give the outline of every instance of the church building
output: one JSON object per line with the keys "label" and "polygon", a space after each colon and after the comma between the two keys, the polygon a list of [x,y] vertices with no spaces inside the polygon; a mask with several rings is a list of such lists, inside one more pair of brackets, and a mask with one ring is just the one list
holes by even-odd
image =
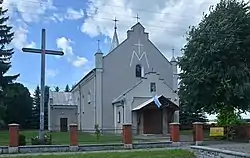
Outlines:
{"label": "church building", "polygon": [[[67,123],[77,123],[79,130],[90,130],[94,131],[94,127],[97,123],[103,132],[112,132],[121,133],[123,124],[132,124],[133,132],[137,134],[165,134],[169,132],[169,123],[174,122],[179,122],[179,107],[177,91],[178,84],[177,67],[177,62],[173,55],[170,62],[157,48],[150,40],[147,32],[139,21],[131,29],[127,31],[127,37],[123,42],[119,43],[117,31],[117,27],[115,26],[110,52],[105,56],[99,47],[95,54],[95,67],[87,74],[73,87],[71,91],[74,102],[77,106],[76,116],[77,120]],[[49,121],[56,121],[52,119]]]}

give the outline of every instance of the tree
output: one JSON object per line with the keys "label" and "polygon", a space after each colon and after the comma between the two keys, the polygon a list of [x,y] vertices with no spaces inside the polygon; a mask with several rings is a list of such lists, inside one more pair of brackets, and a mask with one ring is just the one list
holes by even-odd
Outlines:
{"label": "tree", "polygon": [[33,103],[32,98],[30,95],[28,88],[24,87],[25,86],[19,83],[14,83],[9,85],[8,86],[6,89],[6,93],[5,102],[4,100],[6,107],[6,114],[4,118],[4,121],[9,124],[10,123],[17,123],[21,125],[21,127],[26,128],[30,128],[31,123],[32,119],[32,111]]}
{"label": "tree", "polygon": [[248,3],[241,1],[240,3],[236,0],[222,0],[214,7],[210,7],[210,15],[205,15],[197,27],[192,27],[188,34],[187,43],[183,48],[184,54],[179,60],[179,65],[182,69],[182,73],[180,73],[180,86],[179,93],[180,99],[189,109],[191,111],[207,112],[209,114],[218,114],[227,113],[226,118],[229,115],[237,115],[237,111],[244,112],[249,110],[250,96],[250,37],[250,16]]}
{"label": "tree", "polygon": [[[12,48],[8,48],[8,45],[12,40],[14,36],[14,33],[10,30],[12,30],[12,27],[7,25],[7,21],[9,20],[9,17],[4,17],[5,13],[9,10],[4,10],[3,7],[0,7],[0,47],[0,86],[3,91],[9,83],[10,85],[19,75],[20,74],[16,75],[10,76],[5,75],[11,67],[11,61],[10,61],[14,52],[14,49]],[[2,0],[0,3],[2,4],[3,2]],[[0,96],[3,97],[3,95]],[[1,97],[0,99],[1,101]]]}
{"label": "tree", "polygon": [[35,92],[34,91],[33,104],[32,112],[33,122],[32,127],[35,129],[39,129],[39,125],[40,115],[39,116],[40,112],[40,94],[41,92],[39,86],[37,86]]}
{"label": "tree", "polygon": [[[5,94],[4,90],[6,89],[7,85],[13,82],[19,75],[20,74],[11,76],[6,75],[11,66],[11,61],[10,61],[14,52],[13,50],[15,50],[13,48],[9,48],[7,47],[10,43],[12,40],[14,36],[14,33],[11,31],[12,29],[13,28],[7,25],[7,21],[9,20],[9,17],[4,16],[8,10],[4,10],[3,7],[0,7],[0,122],[2,122],[4,112],[5,113],[6,108],[4,104],[4,100]],[[1,4],[4,2],[2,1],[0,3]]]}
{"label": "tree", "polygon": [[68,83],[65,88],[65,92],[70,92],[70,89]]}
{"label": "tree", "polygon": [[[35,122],[35,128],[39,129],[40,123],[40,99],[41,91],[38,85],[37,88],[36,88],[33,100],[33,105],[34,103],[33,110],[33,114]],[[44,129],[48,129],[48,109],[49,93],[49,88],[50,90],[49,86],[45,86],[45,90],[44,107]]]}
{"label": "tree", "polygon": [[60,90],[60,89],[57,85],[55,88],[55,92],[59,92]]}
{"label": "tree", "polygon": [[183,125],[192,125],[192,123],[197,122],[208,122],[208,120],[205,114],[206,113],[200,112],[193,112],[188,109],[190,108],[188,108],[184,105],[180,105],[180,124]]}

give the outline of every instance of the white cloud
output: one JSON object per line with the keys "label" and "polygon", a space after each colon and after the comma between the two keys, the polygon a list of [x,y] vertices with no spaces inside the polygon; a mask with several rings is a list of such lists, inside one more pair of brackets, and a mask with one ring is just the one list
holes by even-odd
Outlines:
{"label": "white cloud", "polygon": [[53,78],[58,74],[58,70],[48,69],[46,69],[45,73],[46,71],[46,77],[48,77],[49,79],[49,77]]}
{"label": "white cloud", "polygon": [[67,14],[65,16],[66,19],[71,20],[76,20],[80,19],[84,17],[84,13],[82,9],[81,9],[78,11],[75,10],[71,8],[68,8],[67,10]]}
{"label": "white cloud", "polygon": [[86,58],[82,57],[76,56],[76,58],[73,62],[72,64],[76,67],[80,67],[86,64],[88,61]]}
{"label": "white cloud", "polygon": [[207,12],[210,5],[216,4],[220,0],[194,0],[190,1],[186,0],[159,0],[155,1],[135,0],[89,0],[87,11],[88,18],[84,22],[80,30],[92,37],[96,36],[100,34],[105,35],[112,38],[114,25],[111,20],[111,19],[115,17],[119,20],[118,25],[118,33],[120,41],[124,40],[126,37],[126,33],[129,28],[136,23],[136,19],[134,18],[138,12],[140,18],[140,22],[145,26],[146,30],[149,34],[150,38],[156,45],[166,56],[169,60],[171,57],[171,49],[175,47],[177,55],[181,55],[179,51],[185,43],[185,39],[183,36],[188,29],[189,26],[197,24],[200,20],[202,16],[203,12]]}
{"label": "white cloud", "polygon": [[78,67],[85,66],[88,62],[88,60],[86,58],[78,56],[74,54],[73,49],[71,45],[73,42],[73,41],[65,37],[61,37],[57,39],[56,42],[58,48],[62,49],[62,50],[65,54],[64,56],[70,64],[71,63],[73,66]]}
{"label": "white cloud", "polygon": [[36,47],[36,45],[34,41],[33,40],[30,44],[28,41],[28,36],[27,38],[28,30],[23,26],[18,26],[20,27],[15,28],[17,27],[14,27],[14,33],[15,31],[14,38],[11,43],[16,49],[21,50],[23,46],[24,47],[27,47],[32,48]]}
{"label": "white cloud", "polygon": [[13,15],[16,12],[20,13],[21,16],[23,21],[28,22],[39,22],[40,18],[44,15],[45,15],[48,10],[56,10],[56,8],[53,4],[53,0],[33,0],[28,2],[23,0],[6,0],[5,2],[4,0],[3,6],[4,8],[8,8],[9,10],[9,14]]}
{"label": "white cloud", "polygon": [[56,10],[56,8],[53,4],[53,0],[33,0],[27,3],[26,1],[18,0],[5,0],[2,7],[8,9],[7,15],[10,16],[10,20],[8,22],[12,27],[13,25],[13,30],[15,33],[14,38],[12,42],[12,44],[16,49],[21,50],[22,47],[35,47],[36,45],[34,41],[29,42],[28,40],[28,36],[27,36],[29,32],[27,23],[34,22],[39,22],[43,18],[47,19],[47,16],[43,16],[50,10]]}

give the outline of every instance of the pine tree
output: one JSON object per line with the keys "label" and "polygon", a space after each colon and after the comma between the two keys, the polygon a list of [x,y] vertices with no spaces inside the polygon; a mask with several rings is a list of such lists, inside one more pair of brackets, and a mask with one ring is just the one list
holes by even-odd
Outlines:
{"label": "pine tree", "polygon": [[[9,76],[6,75],[11,66],[11,61],[10,61],[14,52],[14,50],[13,48],[9,48],[7,47],[10,43],[12,40],[14,36],[14,32],[11,31],[12,27],[11,27],[6,24],[9,18],[10,17],[5,17],[4,14],[9,10],[4,10],[3,7],[0,7],[0,120],[2,123],[3,115],[5,112],[6,108],[4,104],[4,100],[5,94],[4,90],[7,88],[8,84],[12,83],[19,75]],[[0,4],[4,3],[2,2],[4,1],[0,1]]]}
{"label": "pine tree", "polygon": [[[12,27],[6,24],[9,19],[9,17],[4,17],[5,13],[9,10],[4,10],[3,7],[0,7],[0,87],[1,87],[0,89],[4,90],[7,85],[13,82],[13,80],[17,79],[18,75],[9,76],[5,75],[11,67],[11,61],[10,61],[14,52],[14,50],[13,48],[9,48],[7,47],[10,43],[14,37],[14,32],[10,31],[12,30]],[[2,4],[3,2],[2,0],[0,3]]]}
{"label": "pine tree", "polygon": [[70,92],[70,89],[68,83],[65,88],[65,92]]}
{"label": "pine tree", "polygon": [[34,93],[33,102],[33,114],[32,114],[34,122],[33,120],[33,126],[35,129],[39,129],[39,125],[40,115],[39,116],[40,112],[40,92],[41,92],[39,87],[38,85]]}
{"label": "pine tree", "polygon": [[55,92],[59,92],[60,90],[60,89],[57,85],[55,88]]}

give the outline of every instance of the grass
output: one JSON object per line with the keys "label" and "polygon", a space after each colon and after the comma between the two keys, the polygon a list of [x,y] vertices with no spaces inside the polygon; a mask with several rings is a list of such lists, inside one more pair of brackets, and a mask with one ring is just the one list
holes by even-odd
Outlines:
{"label": "grass", "polygon": [[[79,144],[84,144],[109,143],[121,143],[122,141],[122,137],[121,135],[107,134],[102,135],[98,141],[95,134],[86,133],[82,132],[79,132],[78,135],[78,140]],[[53,144],[60,145],[68,145],[69,143],[69,132],[51,132]],[[0,146],[7,146],[9,142],[9,131],[0,131]],[[20,135],[21,134],[25,135],[26,139],[27,145],[30,145],[31,141],[31,137],[32,138],[38,135],[38,131],[34,131],[20,131]]]}
{"label": "grass", "polygon": [[33,157],[40,158],[102,158],[100,157],[109,158],[154,158],[152,157],[159,158],[195,158],[195,155],[192,153],[186,150],[182,150],[178,149],[179,150],[168,150],[150,151],[151,150],[143,151],[138,151],[120,152],[115,152],[97,153],[80,154],[68,155],[69,154],[61,155],[54,155],[28,156],[16,156],[16,158],[35,158]]}

